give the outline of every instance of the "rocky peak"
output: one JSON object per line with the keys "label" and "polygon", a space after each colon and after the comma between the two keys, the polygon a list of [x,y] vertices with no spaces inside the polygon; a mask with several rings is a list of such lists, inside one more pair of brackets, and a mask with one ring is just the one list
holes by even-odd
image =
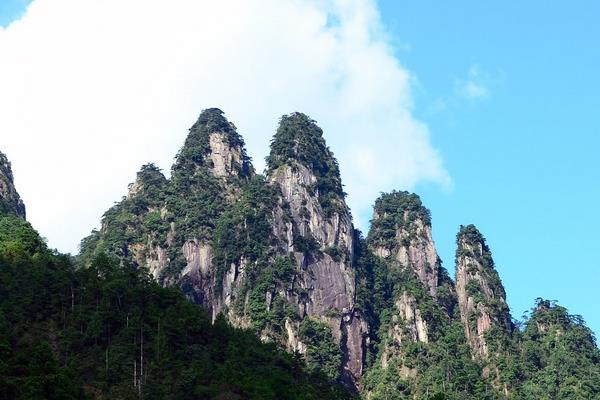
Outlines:
{"label": "rocky peak", "polygon": [[219,108],[210,108],[202,111],[196,123],[191,127],[183,147],[178,153],[173,169],[174,174],[181,172],[192,174],[199,168],[207,168],[215,177],[245,177],[253,173],[253,169],[246,152],[243,139],[237,132],[235,125],[227,120]]}
{"label": "rocky peak", "polygon": [[304,114],[296,112],[282,117],[277,131],[271,143],[271,151],[266,160],[269,175],[273,176],[278,170],[286,167],[296,173],[304,186],[317,198],[328,215],[335,211],[348,211],[343,199],[345,195],[342,186],[338,163],[323,137],[323,131],[317,126],[316,122]]}
{"label": "rocky peak", "polygon": [[432,236],[430,211],[422,205],[419,196],[403,191],[394,191],[383,195],[376,200],[371,228],[368,238],[369,246],[377,256],[397,261],[404,267],[412,269],[421,282],[432,296],[436,296],[440,281],[440,273],[441,265]]}
{"label": "rocky peak", "polygon": [[[287,250],[293,253],[297,264],[295,285],[308,295],[293,299],[297,304],[303,316],[319,320],[329,327],[335,340],[344,351],[342,365],[344,379],[353,385],[357,384],[362,374],[365,350],[365,342],[368,330],[365,322],[355,309],[356,287],[355,274],[353,269],[354,233],[350,212],[345,202],[337,161],[325,142],[322,131],[311,118],[301,113],[294,113],[282,117],[277,131],[271,143],[271,151],[266,161],[269,182],[280,189],[281,195],[280,203],[282,210],[278,213],[289,212],[289,221],[279,217],[272,229],[281,242],[287,243]],[[300,347],[293,350],[301,351]]]}
{"label": "rocky peak", "polygon": [[0,151],[0,212],[13,213],[20,217],[25,218],[26,216],[25,206],[14,186],[14,181],[11,164],[5,154]]}
{"label": "rocky peak", "polygon": [[131,184],[130,183],[128,196],[131,197],[143,191],[151,190],[154,188],[160,188],[169,182],[158,167],[153,162],[142,166],[139,172],[137,173],[135,182]]}
{"label": "rocky peak", "polygon": [[497,330],[502,335],[509,335],[513,330],[509,309],[507,305],[505,291],[494,265],[491,253],[483,236],[474,225],[461,226],[457,239],[456,266],[456,288],[461,316],[465,329],[465,333],[475,356],[485,358],[490,354],[490,342],[485,334],[492,330]]}

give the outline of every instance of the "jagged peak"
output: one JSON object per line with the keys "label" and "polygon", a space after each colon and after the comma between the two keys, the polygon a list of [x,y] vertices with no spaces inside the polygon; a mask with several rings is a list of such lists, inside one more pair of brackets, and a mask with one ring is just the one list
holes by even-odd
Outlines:
{"label": "jagged peak", "polygon": [[[461,225],[457,237],[456,264],[457,274],[463,272],[472,276],[475,272],[479,272],[486,281],[492,291],[491,295],[505,299],[506,295],[498,273],[495,266],[491,251],[488,246],[485,238],[475,225],[471,224],[465,226]],[[475,271],[472,266],[477,266]]]}
{"label": "jagged peak", "polygon": [[506,293],[494,264],[490,250],[483,235],[474,225],[461,226],[457,235],[456,268],[456,288],[461,316],[465,329],[466,335],[476,356],[485,358],[490,355],[490,347],[498,347],[498,342],[490,342],[484,334],[491,329],[499,329],[505,336],[510,334],[513,329],[512,319],[506,300]]}
{"label": "jagged peak", "polygon": [[391,219],[385,222],[397,225],[402,225],[420,219],[424,225],[431,225],[431,215],[430,210],[423,206],[420,197],[416,194],[405,191],[397,191],[395,190],[389,193],[382,193],[380,197],[376,200],[374,207],[374,214],[372,224],[379,225],[386,219]]}
{"label": "jagged peak", "polygon": [[14,214],[25,219],[26,215],[25,206],[14,186],[14,179],[11,164],[7,157],[4,153],[0,152],[0,213],[5,212]]}
{"label": "jagged peak", "polygon": [[333,194],[343,198],[345,194],[342,187],[338,163],[325,141],[322,129],[308,116],[298,111],[281,117],[279,126],[272,140],[270,153],[266,159],[268,172],[271,173],[284,165],[293,165],[297,163],[307,168],[316,178],[315,188],[320,196],[324,195]]}
{"label": "jagged peak", "polygon": [[7,177],[11,182],[12,183],[14,179],[12,171],[11,164],[7,157],[4,153],[0,151],[0,170],[3,174],[3,175]]}
{"label": "jagged peak", "polygon": [[[479,249],[480,255],[491,254],[489,247],[487,245],[486,240],[482,233],[478,229],[474,224],[470,224],[468,225],[460,225],[459,231],[457,235],[457,251],[464,250],[467,246],[473,248]],[[493,266],[493,260],[492,261],[490,257],[491,266]]]}
{"label": "jagged peak", "polygon": [[401,247],[407,247],[419,235],[431,241],[433,240],[427,237],[431,235],[431,215],[429,210],[423,205],[419,196],[411,192],[394,190],[388,193],[382,193],[375,203],[369,232],[367,240],[369,245],[379,256],[386,257],[396,251]]}
{"label": "jagged peak", "polygon": [[129,189],[129,195],[130,197],[135,195],[141,191],[153,187],[157,188],[162,186],[167,183],[167,180],[160,168],[159,168],[153,163],[149,163],[144,165],[143,165],[136,175],[136,179],[134,183],[130,184]]}
{"label": "jagged peak", "polygon": [[368,237],[368,244],[372,251],[378,256],[412,269],[422,283],[432,296],[436,296],[438,287],[449,282],[442,282],[439,278],[445,276],[432,236],[430,211],[423,205],[418,195],[404,191],[393,191],[389,193],[382,193],[375,203],[373,217]]}
{"label": "jagged peak", "polygon": [[199,168],[206,167],[215,175],[220,177],[235,176],[248,176],[253,172],[251,161],[246,152],[244,140],[238,132],[234,124],[227,120],[223,111],[217,108],[210,108],[202,111],[198,119],[191,128],[183,146],[178,153],[172,169],[174,174],[183,172],[188,173],[193,173]]}

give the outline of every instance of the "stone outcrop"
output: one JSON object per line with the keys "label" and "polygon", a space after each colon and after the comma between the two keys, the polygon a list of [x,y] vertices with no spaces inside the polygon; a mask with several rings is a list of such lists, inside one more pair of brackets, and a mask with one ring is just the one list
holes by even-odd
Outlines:
{"label": "stone outcrop", "polygon": [[286,225],[276,224],[273,230],[282,243],[292,250],[298,266],[294,283],[295,289],[304,295],[288,295],[289,301],[298,304],[301,316],[319,319],[329,325],[336,340],[344,351],[343,371],[346,379],[355,385],[360,379],[364,362],[365,346],[368,328],[361,315],[355,310],[356,282],[353,268],[354,230],[350,213],[344,199],[337,163],[322,137],[322,131],[304,114],[295,113],[284,117],[272,143],[271,153],[267,160],[269,165],[268,178],[270,183],[279,186],[281,193],[281,202],[289,211],[291,219]]}
{"label": "stone outcrop", "polygon": [[395,261],[403,267],[412,269],[431,296],[436,296],[440,283],[440,275],[441,263],[436,250],[432,235],[430,213],[421,203],[420,199],[417,195],[406,192],[394,192],[382,195],[376,202],[372,222],[372,228],[369,234],[369,246],[377,256]]}
{"label": "stone outcrop", "polygon": [[[291,351],[306,353],[307,347],[300,334],[301,322],[308,317],[326,324],[343,354],[340,374],[349,385],[357,385],[362,376],[368,327],[360,313],[355,310],[356,284],[353,266],[354,230],[350,213],[345,203],[337,163],[324,141],[321,130],[306,116],[298,113],[283,117],[280,127],[273,141],[267,178],[256,177],[245,151],[243,140],[219,109],[209,109],[202,112],[197,122],[193,125],[172,169],[172,177],[168,180],[152,165],[144,166],[131,186],[127,197],[104,217],[103,227],[91,243],[100,243],[115,253],[147,268],[156,279],[166,285],[178,284],[190,298],[208,309],[214,319],[223,312],[233,325],[256,330],[264,341],[278,341]],[[292,260],[284,278],[274,279],[272,267],[280,260]],[[120,238],[124,231],[131,240],[108,243],[112,237]],[[285,317],[275,317],[277,307],[288,310]],[[274,315],[267,322],[264,318],[264,312]],[[256,228],[266,224],[270,228],[266,231]],[[292,309],[296,316],[289,317]]]}
{"label": "stone outcrop", "polygon": [[196,170],[204,168],[209,170],[214,176],[223,178],[232,177],[244,177],[253,174],[253,169],[244,147],[244,141],[237,131],[235,126],[225,118],[221,110],[214,108],[202,111],[196,123],[191,128],[183,147],[178,154],[173,169],[173,174],[180,172],[192,177]]}
{"label": "stone outcrop", "polygon": [[513,328],[509,311],[506,301],[506,294],[497,272],[489,249],[482,234],[472,225],[462,226],[457,237],[456,268],[456,288],[461,318],[465,329],[465,333],[472,349],[474,357],[487,358],[490,354],[490,344],[486,338],[486,333],[495,328],[500,335],[506,336],[511,334]]}
{"label": "stone outcrop", "polygon": [[11,164],[4,153],[0,152],[0,212],[2,212],[14,214],[22,218],[26,218],[26,213],[25,206],[14,186],[14,181]]}
{"label": "stone outcrop", "polygon": [[386,369],[392,361],[401,379],[417,380],[417,371],[411,362],[406,360],[406,349],[415,343],[426,346],[442,334],[451,320],[455,294],[452,283],[441,265],[432,236],[430,212],[422,204],[418,196],[407,192],[394,191],[383,195],[375,203],[372,223],[367,242],[369,249],[389,271],[392,301],[387,312],[390,317],[382,328],[385,332],[379,357],[380,365]]}

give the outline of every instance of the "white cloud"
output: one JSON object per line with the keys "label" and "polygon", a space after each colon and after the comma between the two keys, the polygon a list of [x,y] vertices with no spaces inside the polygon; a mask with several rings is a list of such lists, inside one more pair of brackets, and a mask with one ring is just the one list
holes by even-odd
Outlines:
{"label": "white cloud", "polygon": [[484,86],[476,83],[472,81],[468,81],[463,84],[462,89],[462,94],[466,97],[472,99],[483,98],[488,97],[489,93],[488,89]]}
{"label": "white cloud", "polygon": [[0,31],[0,148],[13,162],[17,186],[28,207],[28,218],[58,249],[75,252],[79,240],[98,224],[102,213],[125,193],[141,164],[154,161],[167,172],[192,123],[203,108],[219,106],[238,127],[259,170],[263,168],[269,142],[281,114],[302,110],[318,121],[339,160],[351,207],[364,227],[371,205],[380,192],[398,188],[409,189],[422,180],[448,184],[450,180],[435,149],[431,145],[427,127],[411,115],[411,74],[399,64],[385,36],[374,2],[368,0],[319,2],[288,0],[251,0],[208,2],[193,0],[34,0],[23,17]]}
{"label": "white cloud", "polygon": [[489,84],[490,78],[487,74],[483,73],[478,66],[473,65],[469,68],[467,80],[458,80],[455,85],[457,94],[461,97],[472,100],[486,98],[490,96]]}

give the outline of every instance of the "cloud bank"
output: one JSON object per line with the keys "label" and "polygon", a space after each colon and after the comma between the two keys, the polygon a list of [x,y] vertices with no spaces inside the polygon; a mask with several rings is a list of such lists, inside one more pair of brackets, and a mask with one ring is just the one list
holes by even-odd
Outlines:
{"label": "cloud bank", "polygon": [[244,137],[257,170],[261,170],[280,115],[302,110],[320,123],[329,144],[339,160],[349,204],[363,229],[369,221],[370,207],[380,191],[411,188],[423,180],[449,185],[449,177],[436,150],[431,145],[427,126],[412,116],[411,73],[401,66],[387,40],[374,2],[368,0],[319,2],[288,0],[251,0],[208,2],[193,0],[34,0],[23,17],[0,31],[0,148],[13,162],[17,186],[28,208],[28,218],[48,240],[50,245],[64,251],[76,252],[79,240],[99,225],[101,214],[125,193],[141,164],[155,162],[168,173],[173,158],[201,109],[219,106]]}

